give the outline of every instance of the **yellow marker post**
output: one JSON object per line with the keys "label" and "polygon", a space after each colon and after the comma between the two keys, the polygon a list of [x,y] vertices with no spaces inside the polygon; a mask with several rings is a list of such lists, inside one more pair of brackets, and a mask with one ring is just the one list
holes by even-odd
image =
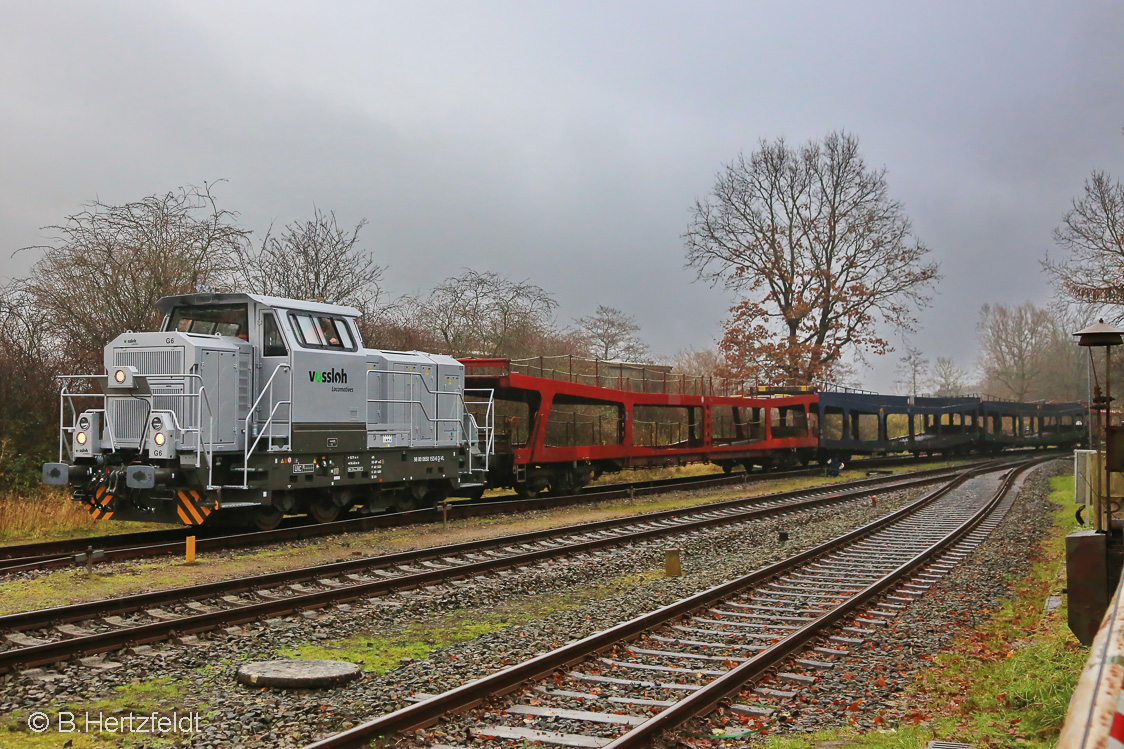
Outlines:
{"label": "yellow marker post", "polygon": [[665,576],[668,577],[680,576],[682,573],[680,549],[674,548],[669,549],[665,549]]}
{"label": "yellow marker post", "polygon": [[186,538],[186,563],[193,563],[195,560],[195,546],[196,536],[190,536]]}

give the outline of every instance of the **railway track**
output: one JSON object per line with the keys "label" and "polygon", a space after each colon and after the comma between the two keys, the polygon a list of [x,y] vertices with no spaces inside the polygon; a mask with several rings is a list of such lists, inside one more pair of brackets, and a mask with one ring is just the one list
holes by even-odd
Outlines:
{"label": "railway track", "polygon": [[[821,469],[800,469],[782,472],[725,474],[720,472],[703,476],[588,487],[579,494],[518,500],[513,494],[483,500],[450,502],[447,508],[434,508],[353,518],[322,524],[293,521],[276,530],[234,534],[221,528],[173,529],[60,540],[0,547],[0,574],[67,567],[86,562],[84,555],[93,550],[102,552],[96,563],[165,556],[184,556],[187,536],[194,535],[196,552],[217,551],[242,548],[413,524],[551,509],[591,502],[729,486],[821,474]],[[857,461],[853,466],[870,469],[917,463],[913,458],[885,458]]]}
{"label": "railway track", "polygon": [[679,509],[411,551],[73,605],[0,616],[0,673],[191,635],[219,628],[436,584],[561,557],[596,553],[602,549],[820,508],[864,498],[873,493],[907,489],[948,480],[964,472],[964,468],[946,468],[758,497],[728,500],[692,508]]}
{"label": "railway track", "polygon": [[[384,741],[444,720],[438,741],[419,731],[411,736],[411,745],[453,749],[516,741],[566,746],[623,748],[650,746],[657,737],[749,688],[770,698],[786,698],[815,681],[814,672],[833,668],[866,642],[990,534],[1013,503],[1017,478],[1039,458],[1009,469],[1000,477],[980,467],[877,521],[775,564],[438,695],[415,695],[416,703],[310,745],[307,749],[350,749],[380,739]],[[792,661],[792,672],[781,671],[770,684],[784,683],[784,689],[751,686],[759,678],[778,669],[811,645],[816,657]],[[760,716],[769,709],[735,701],[733,712]]]}

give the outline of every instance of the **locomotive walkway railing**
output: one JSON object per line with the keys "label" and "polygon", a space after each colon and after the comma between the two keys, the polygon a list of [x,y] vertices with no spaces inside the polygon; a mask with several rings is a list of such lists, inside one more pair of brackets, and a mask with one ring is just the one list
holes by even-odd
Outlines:
{"label": "locomotive walkway railing", "polygon": [[[254,453],[263,437],[267,438],[267,450],[274,450],[273,440],[280,437],[286,440],[286,449],[292,446],[292,400],[293,387],[291,366],[285,362],[277,365],[259,394],[247,412],[245,422],[244,461],[242,469],[243,484],[224,487],[245,489],[249,489],[249,459]],[[289,374],[288,398],[274,402],[274,386],[278,373],[283,370]],[[269,407],[268,415],[265,421],[259,424],[254,420],[254,416],[267,394]],[[277,412],[283,406],[287,406],[289,410],[288,419],[283,422],[277,418]],[[277,424],[286,424],[288,434],[280,435],[273,434],[273,427]],[[214,485],[209,472],[208,481],[208,489],[221,488]],[[252,444],[250,440],[253,431],[256,431]]]}
{"label": "locomotive walkway railing", "polygon": [[[472,452],[469,452],[469,470],[488,470],[490,456],[494,453],[494,391],[482,389],[466,389],[462,392],[433,390],[421,372],[411,371],[386,370],[370,368],[366,371],[367,411],[366,421],[368,433],[373,432],[382,435],[405,435],[409,446],[435,446],[438,442],[438,430],[441,424],[455,425],[450,435],[460,442],[483,443],[484,463],[482,467],[472,465]],[[371,398],[371,375],[409,378],[409,398]],[[483,427],[477,423],[477,434],[470,434],[462,418],[468,411],[464,397],[465,393],[477,393],[479,399],[476,403],[482,405],[486,404]],[[407,406],[409,411],[409,428],[386,428],[396,422],[391,421],[388,410],[381,419],[371,419],[371,405]],[[433,425],[433,438],[421,439],[416,436],[417,421],[415,415],[419,412],[426,422]],[[442,398],[453,401],[453,408],[448,410],[455,417],[444,417],[440,416]],[[429,414],[430,405],[436,413]],[[420,382],[421,394],[416,386]],[[425,400],[420,395],[429,396]]]}
{"label": "locomotive walkway railing", "polygon": [[[206,454],[209,472],[212,461],[214,437],[214,412],[201,375],[192,373],[175,374],[141,375],[146,381],[162,389],[145,394],[76,392],[69,391],[70,382],[108,380],[108,375],[64,375],[59,377],[63,382],[60,394],[59,444],[59,462],[64,461],[64,454],[73,459],[70,440],[77,428],[78,412],[73,402],[78,399],[101,401],[102,408],[83,409],[84,412],[101,414],[102,424],[109,441],[108,450],[114,453],[124,448],[143,448],[143,441],[148,422],[147,413],[165,408],[154,408],[157,399],[182,402],[183,408],[171,407],[177,435],[194,436],[195,467],[202,466],[202,458]],[[111,398],[135,400],[146,407],[146,416],[138,422],[142,428],[136,439],[127,439],[115,433],[115,417],[107,407]],[[179,385],[181,392],[172,391],[166,387],[170,383]],[[204,415],[208,429],[208,440],[203,437]],[[70,426],[66,426],[66,413],[68,405],[70,410]],[[181,416],[188,421],[187,425],[180,421]],[[194,383],[196,388],[189,387],[187,383]]]}
{"label": "locomotive walkway railing", "polygon": [[1124,743],[1124,648],[1124,603],[1122,597],[1124,582],[1122,578],[1090,650],[1090,654],[1071,699],[1068,712],[1057,745],[1057,749],[1119,749]]}

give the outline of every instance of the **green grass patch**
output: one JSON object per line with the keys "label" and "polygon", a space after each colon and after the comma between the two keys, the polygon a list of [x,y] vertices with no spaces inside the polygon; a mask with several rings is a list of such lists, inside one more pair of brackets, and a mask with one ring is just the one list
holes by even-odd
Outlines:
{"label": "green grass patch", "polygon": [[[30,732],[27,725],[31,710],[19,711],[0,720],[0,747],[15,749],[43,749],[66,746],[70,749],[101,749],[142,745],[151,747],[172,746],[183,736],[177,733],[160,734],[146,733],[133,734],[105,732],[85,733],[85,715],[106,717],[130,715],[150,716],[154,713],[164,716],[204,711],[206,707],[188,703],[180,689],[167,676],[115,687],[110,695],[102,699],[50,707],[43,710],[51,719],[51,728],[41,733]],[[72,713],[76,730],[64,733],[58,731],[58,714],[63,711]]]}
{"label": "green grass patch", "polygon": [[363,635],[322,643],[313,643],[282,649],[281,654],[287,657],[345,660],[360,666],[367,671],[381,674],[396,667],[406,658],[422,660],[435,650],[470,640],[512,626],[516,626],[560,612],[574,609],[591,602],[605,599],[624,590],[638,587],[665,576],[661,569],[617,577],[605,585],[576,589],[560,595],[530,594],[483,611],[456,610],[447,615],[427,618],[409,623],[401,632],[384,636]]}
{"label": "green grass patch", "polygon": [[182,559],[174,563],[165,562],[137,563],[125,570],[110,574],[99,574],[97,566],[93,574],[88,575],[83,568],[61,570],[53,573],[30,578],[9,579],[4,582],[5,595],[0,604],[0,615],[39,608],[53,607],[74,603],[77,591],[81,593],[82,600],[107,599],[149,589],[187,586],[196,582],[189,569],[184,566]]}
{"label": "green grass patch", "polygon": [[933,658],[931,666],[921,671],[907,689],[902,702],[912,708],[905,722],[894,730],[860,734],[847,729],[835,729],[797,736],[780,735],[766,739],[768,749],[797,749],[828,741],[840,741],[861,749],[918,749],[933,739],[1008,749],[1047,749],[1056,743],[1075,686],[1088,653],[1068,630],[1065,604],[1046,615],[1044,605],[1048,595],[1060,593],[1066,535],[1075,528],[1072,475],[1052,478],[1050,501],[1055,505],[1051,530],[1041,543],[1039,556],[1028,576],[1012,579],[1014,593],[985,624],[961,638],[946,651]]}

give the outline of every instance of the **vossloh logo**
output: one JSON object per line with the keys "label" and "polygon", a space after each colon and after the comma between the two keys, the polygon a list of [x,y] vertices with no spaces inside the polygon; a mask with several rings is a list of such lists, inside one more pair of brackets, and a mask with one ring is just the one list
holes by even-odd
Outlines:
{"label": "vossloh logo", "polygon": [[310,382],[317,383],[342,384],[346,384],[348,380],[346,371],[341,370],[337,371],[334,367],[329,371],[309,371]]}

